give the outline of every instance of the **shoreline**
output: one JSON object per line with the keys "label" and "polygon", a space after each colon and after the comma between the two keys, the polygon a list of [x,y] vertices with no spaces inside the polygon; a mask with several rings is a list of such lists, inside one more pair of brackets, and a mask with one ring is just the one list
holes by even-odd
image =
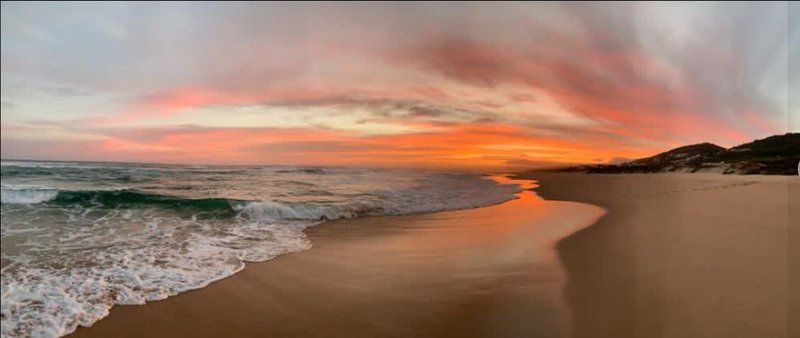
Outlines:
{"label": "shoreline", "polygon": [[553,249],[557,241],[580,228],[590,225],[603,211],[599,208],[578,203],[544,201],[529,190],[522,190],[515,199],[488,207],[405,216],[383,216],[331,221],[305,230],[314,247],[309,250],[281,256],[267,262],[249,263],[241,272],[203,288],[140,306],[114,306],[110,315],[88,328],[79,328],[69,337],[148,336],[162,337],[179,336],[370,336],[540,336],[561,337],[569,334],[569,312],[561,296],[565,276]]}

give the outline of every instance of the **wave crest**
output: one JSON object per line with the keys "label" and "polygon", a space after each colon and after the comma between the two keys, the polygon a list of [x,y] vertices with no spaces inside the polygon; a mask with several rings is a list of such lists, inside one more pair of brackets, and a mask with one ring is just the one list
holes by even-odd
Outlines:
{"label": "wave crest", "polygon": [[249,202],[236,207],[241,216],[254,220],[272,221],[283,220],[329,220],[345,218],[353,218],[367,215],[380,214],[385,210],[382,207],[364,202],[359,203],[357,202],[344,205],[311,203],[291,203],[272,201]]}
{"label": "wave crest", "polygon": [[55,199],[59,192],[58,189],[46,187],[26,186],[6,186],[4,185],[0,191],[0,202],[3,204],[36,204],[46,202]]}

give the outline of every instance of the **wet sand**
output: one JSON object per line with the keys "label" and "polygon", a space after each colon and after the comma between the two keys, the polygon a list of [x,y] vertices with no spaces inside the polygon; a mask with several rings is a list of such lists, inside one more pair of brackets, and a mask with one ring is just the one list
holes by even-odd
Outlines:
{"label": "wet sand", "polygon": [[282,256],[268,262],[248,264],[240,273],[199,290],[140,306],[114,306],[110,315],[89,328],[79,328],[72,337],[253,337],[276,336],[330,337],[334,336],[361,337],[453,336],[462,337],[561,337],[571,334],[569,311],[562,296],[566,277],[555,250],[556,241],[593,223],[604,211],[600,208],[578,203],[545,201],[526,190],[516,200],[485,208],[413,216],[375,217],[330,222],[306,230],[314,248],[304,252]]}
{"label": "wet sand", "polygon": [[116,306],[109,317],[88,328],[79,328],[73,337],[197,337],[330,336],[588,337],[797,337],[797,290],[800,180],[796,177],[697,175],[595,175],[530,173],[542,182],[537,191],[546,199],[576,201],[604,207],[608,212],[599,219],[604,209],[574,202],[544,201],[527,192],[520,199],[487,208],[403,217],[379,217],[330,222],[306,231],[315,246],[309,251],[283,256],[269,262],[250,264],[240,273],[202,289],[142,306]]}

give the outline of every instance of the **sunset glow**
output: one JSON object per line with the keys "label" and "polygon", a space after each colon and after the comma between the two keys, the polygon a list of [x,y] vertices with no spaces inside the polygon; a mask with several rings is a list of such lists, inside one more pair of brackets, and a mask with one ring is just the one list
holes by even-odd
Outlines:
{"label": "sunset glow", "polygon": [[2,158],[217,164],[264,164],[468,168],[520,168],[572,163],[605,163],[616,159],[647,156],[675,146],[706,141],[726,146],[799,129],[798,105],[789,99],[800,95],[787,64],[800,47],[798,12],[785,3],[757,6],[748,3],[688,5],[675,3],[640,4],[444,4],[282,4],[244,3],[228,6],[218,3],[2,3]]}

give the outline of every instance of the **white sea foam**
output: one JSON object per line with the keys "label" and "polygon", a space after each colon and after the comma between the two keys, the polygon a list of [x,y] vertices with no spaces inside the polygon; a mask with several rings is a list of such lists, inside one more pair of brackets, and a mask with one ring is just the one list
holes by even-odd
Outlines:
{"label": "white sea foam", "polygon": [[22,185],[18,186],[11,186],[3,185],[0,189],[0,201],[4,204],[32,204],[45,202],[54,199],[58,193],[58,189],[46,187],[32,186],[26,186]]}
{"label": "white sea foam", "polygon": [[38,245],[38,256],[15,257],[14,263],[3,269],[2,288],[2,332],[4,337],[30,336],[43,337],[58,337],[74,331],[78,325],[87,326],[106,316],[113,304],[143,304],[147,301],[159,300],[183,292],[207,286],[211,282],[230,276],[243,268],[245,261],[264,261],[286,253],[306,250],[311,246],[301,230],[313,222],[280,223],[237,220],[222,223],[217,221],[200,222],[171,217],[161,218],[156,226],[144,226],[138,231],[131,229],[143,215],[130,216],[128,222],[118,214],[107,218],[114,221],[99,226],[111,233],[126,232],[126,236],[101,244],[86,231],[77,233],[72,237],[41,235],[63,243],[57,250]]}
{"label": "white sea foam", "polygon": [[[478,207],[502,202],[514,197],[520,187],[500,184],[477,176],[422,173],[387,173],[350,169],[329,170],[325,173],[303,169],[285,173],[269,169],[265,175],[279,175],[260,177],[257,183],[275,186],[258,189],[251,181],[251,175],[265,171],[260,168],[241,174],[228,174],[217,189],[216,181],[196,178],[196,167],[186,177],[168,182],[174,186],[190,186],[200,198],[231,192],[251,196],[253,190],[270,196],[259,201],[229,200],[232,215],[218,212],[223,202],[152,195],[140,190],[123,190],[73,202],[63,198],[53,201],[60,193],[57,188],[19,184],[3,184],[2,229],[4,267],[2,271],[2,337],[56,337],[68,334],[80,325],[88,326],[107,315],[114,304],[141,304],[202,287],[240,271],[246,262],[265,261],[280,255],[309,249],[311,245],[302,229],[332,219],[377,215],[399,215]],[[312,182],[286,183],[305,179],[310,175],[324,176]],[[93,191],[114,190],[103,185]]]}

